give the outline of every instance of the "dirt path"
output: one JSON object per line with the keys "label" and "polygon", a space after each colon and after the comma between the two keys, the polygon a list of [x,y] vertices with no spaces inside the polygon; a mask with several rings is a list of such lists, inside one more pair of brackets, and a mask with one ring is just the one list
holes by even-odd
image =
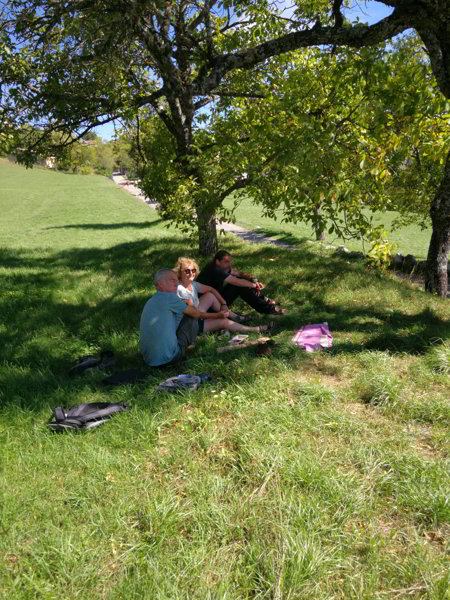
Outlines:
{"label": "dirt path", "polygon": [[[256,231],[249,230],[232,223],[222,222],[218,224],[218,230],[222,229],[227,232],[235,235],[247,241],[258,243],[270,243],[285,248],[293,249],[295,246],[287,244],[283,242],[265,235]],[[114,175],[110,178],[118,185],[119,185],[129,193],[145,202],[149,207],[156,209],[158,205],[154,200],[150,199],[137,187],[120,175]]]}

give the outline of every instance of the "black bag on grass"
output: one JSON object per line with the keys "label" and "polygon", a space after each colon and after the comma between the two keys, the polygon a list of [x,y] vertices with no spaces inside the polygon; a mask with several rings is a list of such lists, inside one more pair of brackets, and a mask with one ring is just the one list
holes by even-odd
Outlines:
{"label": "black bag on grass", "polygon": [[113,415],[124,410],[128,409],[128,404],[121,402],[114,403],[100,402],[93,403],[84,403],[76,405],[67,410],[62,407],[57,407],[53,409],[53,418],[48,424],[51,430],[59,432],[70,430],[87,430],[101,425]]}

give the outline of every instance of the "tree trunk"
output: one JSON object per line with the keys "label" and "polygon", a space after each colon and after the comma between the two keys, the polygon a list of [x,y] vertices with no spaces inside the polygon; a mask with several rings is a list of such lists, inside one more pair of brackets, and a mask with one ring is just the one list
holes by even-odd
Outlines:
{"label": "tree trunk", "polygon": [[435,293],[444,298],[447,298],[448,288],[448,256],[450,249],[450,150],[447,157],[443,178],[430,208],[430,214],[432,222],[432,234],[429,247],[427,259],[427,267],[425,277],[425,290],[432,293]]}
{"label": "tree trunk", "polygon": [[314,208],[314,213],[316,217],[316,219],[314,222],[314,228],[316,237],[316,241],[322,241],[325,239],[324,230],[324,223],[320,220],[321,210],[321,204],[317,203]]}
{"label": "tree trunk", "polygon": [[196,210],[199,241],[199,251],[202,256],[207,256],[212,257],[217,250],[217,231],[216,226],[215,211],[202,206],[197,206]]}

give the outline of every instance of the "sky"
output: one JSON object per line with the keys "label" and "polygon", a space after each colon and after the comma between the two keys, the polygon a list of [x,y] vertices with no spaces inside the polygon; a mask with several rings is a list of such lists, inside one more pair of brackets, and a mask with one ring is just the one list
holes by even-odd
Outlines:
{"label": "sky", "polygon": [[[353,8],[346,10],[346,15],[349,20],[354,21],[358,20],[363,23],[372,24],[389,15],[393,9],[379,2],[370,0],[366,1],[362,0],[354,0],[353,4]],[[105,140],[108,141],[114,137],[114,123],[112,122],[94,129],[95,133]]]}
{"label": "sky", "polygon": [[353,21],[359,18],[360,22],[371,24],[375,23],[393,12],[393,8],[379,2],[370,0],[371,1],[353,0],[353,8],[346,11],[346,15],[349,20]]}

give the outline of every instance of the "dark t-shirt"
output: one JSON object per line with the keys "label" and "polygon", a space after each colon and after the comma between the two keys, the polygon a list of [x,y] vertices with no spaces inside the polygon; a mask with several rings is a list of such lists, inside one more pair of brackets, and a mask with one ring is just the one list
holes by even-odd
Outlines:
{"label": "dark t-shirt", "polygon": [[213,263],[208,263],[201,271],[196,280],[201,284],[210,286],[216,289],[221,294],[224,286],[224,281],[230,274]]}

